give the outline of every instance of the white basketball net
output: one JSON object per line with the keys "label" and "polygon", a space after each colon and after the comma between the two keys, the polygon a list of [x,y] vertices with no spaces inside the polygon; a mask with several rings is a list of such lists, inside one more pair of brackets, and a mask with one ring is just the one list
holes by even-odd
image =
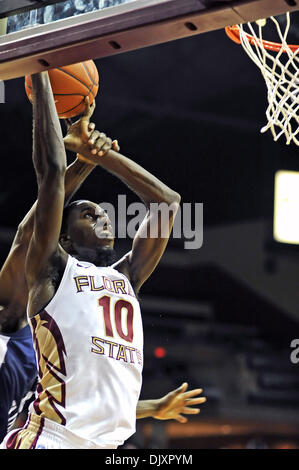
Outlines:
{"label": "white basketball net", "polygon": [[270,128],[275,142],[284,134],[287,145],[292,141],[299,146],[299,141],[297,137],[299,130],[299,61],[298,57],[299,53],[299,47],[294,53],[289,47],[286,41],[290,26],[290,14],[287,12],[285,32],[281,32],[281,27],[278,22],[273,16],[269,18],[274,22],[279,37],[279,41],[282,45],[280,52],[266,50],[262,43],[262,30],[266,20],[261,20],[257,21],[258,29],[258,33],[256,33],[251,23],[247,23],[250,33],[257,41],[253,44],[250,43],[243,25],[239,25],[241,43],[245,51],[253,61],[260,69],[267,86],[268,107],[266,113],[268,124],[261,129],[262,134]]}

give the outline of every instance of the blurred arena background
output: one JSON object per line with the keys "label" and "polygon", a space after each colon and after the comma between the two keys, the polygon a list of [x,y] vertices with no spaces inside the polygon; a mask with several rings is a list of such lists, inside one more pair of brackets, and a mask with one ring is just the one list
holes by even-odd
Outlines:
{"label": "blurred arena background", "polygon": [[[266,93],[264,82],[258,70],[241,49],[227,38],[223,29],[196,36],[96,60],[100,75],[100,90],[93,120],[98,128],[119,141],[122,153],[134,159],[182,195],[182,203],[204,203],[203,246],[197,250],[184,250],[184,239],[172,239],[156,271],[143,287],[141,294],[145,340],[145,362],[142,398],[158,397],[187,380],[191,388],[202,387],[208,400],[198,416],[190,418],[187,424],[142,420],[138,422],[136,435],[126,444],[131,447],[149,448],[299,448],[299,365],[291,362],[291,341],[299,336],[299,247],[279,246],[272,237],[274,185],[274,174],[281,169],[299,171],[299,149],[293,145],[287,147],[282,140],[274,143],[270,134],[261,135],[259,130],[265,123]],[[6,103],[1,105],[0,240],[0,262],[4,261],[17,226],[36,197],[36,185],[31,156],[32,138],[32,111],[24,90],[24,78],[5,81]],[[115,178],[98,168],[88,179],[76,196],[117,204],[117,194],[127,194],[128,203],[137,201],[135,197]],[[130,241],[118,240],[115,246],[120,256],[130,248]]]}

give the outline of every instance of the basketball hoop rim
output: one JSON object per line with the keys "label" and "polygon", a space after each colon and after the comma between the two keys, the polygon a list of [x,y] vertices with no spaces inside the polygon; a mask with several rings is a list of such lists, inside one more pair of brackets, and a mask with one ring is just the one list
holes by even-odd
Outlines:
{"label": "basketball hoop rim", "polygon": [[[253,45],[257,45],[271,51],[279,52],[282,50],[283,54],[287,52],[281,43],[273,42],[265,40],[256,39],[251,35],[245,32],[245,34],[249,41]],[[240,33],[240,29],[238,25],[229,26],[225,27],[225,31],[227,35],[231,40],[240,45],[241,44]],[[288,43],[288,48],[293,52],[295,52],[299,49],[299,45],[289,45]],[[261,45],[262,42],[262,47]]]}

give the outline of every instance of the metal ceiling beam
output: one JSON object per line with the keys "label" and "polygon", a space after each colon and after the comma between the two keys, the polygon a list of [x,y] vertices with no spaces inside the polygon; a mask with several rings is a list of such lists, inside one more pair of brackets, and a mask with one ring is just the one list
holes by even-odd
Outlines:
{"label": "metal ceiling beam", "polygon": [[237,1],[223,5],[206,9],[201,1],[195,0],[141,0],[98,11],[77,16],[35,28],[1,37],[0,46],[0,79],[6,80],[89,59],[95,59],[195,35],[205,32],[223,28],[228,25],[250,21],[268,16],[281,14],[287,10],[294,11],[299,9],[299,3],[293,2],[294,6],[289,6],[285,0],[257,0]]}

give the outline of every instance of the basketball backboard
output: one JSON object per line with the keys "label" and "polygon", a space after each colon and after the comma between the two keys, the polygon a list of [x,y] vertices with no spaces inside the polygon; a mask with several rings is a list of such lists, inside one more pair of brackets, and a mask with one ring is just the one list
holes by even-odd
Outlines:
{"label": "basketball backboard", "polygon": [[[224,0],[89,0],[72,0],[60,2],[30,2],[23,0],[14,0],[6,14],[2,12],[0,44],[0,79],[5,80],[89,59],[99,58],[214,30],[237,23],[241,23],[299,9],[299,4],[291,0],[245,0],[240,1]],[[28,3],[32,5],[53,3],[42,8],[28,11]],[[26,11],[13,16],[12,13],[23,3],[27,3],[24,7]]]}

